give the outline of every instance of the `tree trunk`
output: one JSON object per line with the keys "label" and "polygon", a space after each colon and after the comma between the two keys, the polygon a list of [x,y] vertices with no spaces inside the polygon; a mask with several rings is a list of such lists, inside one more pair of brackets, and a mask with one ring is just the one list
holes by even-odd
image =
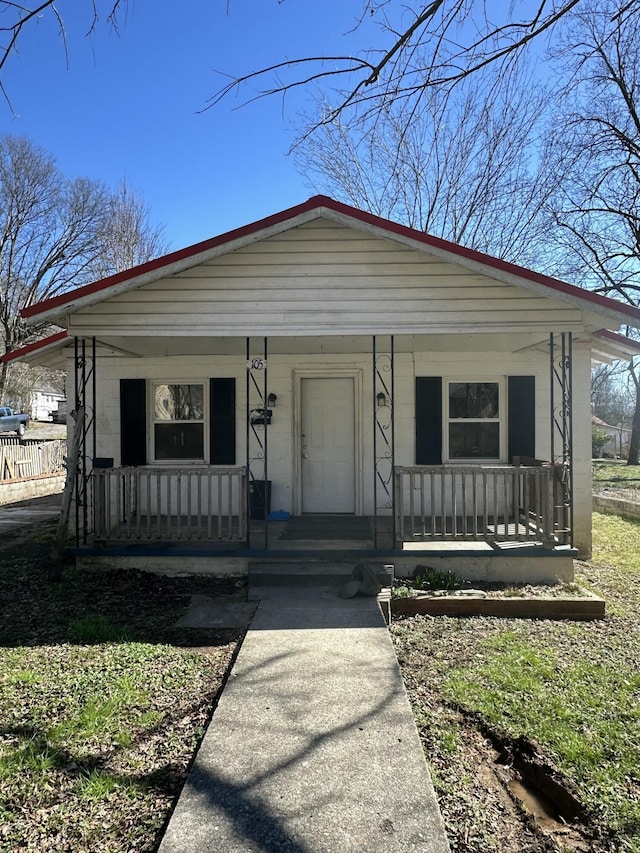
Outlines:
{"label": "tree trunk", "polygon": [[638,465],[640,452],[640,387],[636,394],[636,401],[634,413],[628,459],[627,465]]}
{"label": "tree trunk", "polygon": [[5,404],[4,397],[6,385],[9,367],[9,364],[5,362],[0,362],[0,405]]}

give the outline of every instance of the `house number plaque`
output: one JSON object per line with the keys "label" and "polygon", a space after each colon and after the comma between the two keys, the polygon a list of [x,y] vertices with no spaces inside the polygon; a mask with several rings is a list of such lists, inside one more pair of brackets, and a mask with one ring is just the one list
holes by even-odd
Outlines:
{"label": "house number plaque", "polygon": [[267,359],[263,357],[253,357],[247,361],[247,368],[254,370],[267,370]]}

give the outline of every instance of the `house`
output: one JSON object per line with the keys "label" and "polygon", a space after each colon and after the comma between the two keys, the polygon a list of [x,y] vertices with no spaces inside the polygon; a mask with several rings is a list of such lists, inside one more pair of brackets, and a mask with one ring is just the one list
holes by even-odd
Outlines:
{"label": "house", "polygon": [[627,457],[631,440],[631,436],[632,430],[624,426],[620,423],[616,425],[611,425],[594,415],[591,416],[592,427],[596,427],[609,437],[609,441],[604,446],[600,448],[599,456],[601,457],[605,455],[612,456],[622,459]]}
{"label": "house", "polygon": [[33,392],[30,410],[32,419],[39,421],[50,421],[54,412],[58,409],[59,402],[65,399],[64,393],[60,392],[47,382],[40,387],[36,387]]}
{"label": "house", "polygon": [[620,325],[640,327],[640,310],[353,208],[318,195],[291,209],[30,307],[22,313],[28,322],[53,322],[65,330],[8,356],[68,369],[67,399],[82,414],[75,510],[78,559],[120,564],[243,573],[251,560],[357,558],[393,563],[402,571],[419,562],[452,569],[473,578],[533,581],[573,577],[573,558],[591,551],[590,370],[592,359],[631,358],[640,347],[616,331]]}

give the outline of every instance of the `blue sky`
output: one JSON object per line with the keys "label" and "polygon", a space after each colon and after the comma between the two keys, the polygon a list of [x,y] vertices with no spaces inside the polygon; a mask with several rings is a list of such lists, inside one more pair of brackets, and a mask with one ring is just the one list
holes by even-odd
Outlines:
{"label": "blue sky", "polygon": [[[238,74],[287,58],[303,55],[352,52],[362,45],[362,33],[355,40],[347,34],[362,7],[361,0],[207,0],[129,0],[119,36],[102,23],[86,38],[92,16],[90,0],[57,0],[67,31],[67,56],[55,21],[49,15],[21,35],[18,55],[10,58],[2,77],[15,113],[0,102],[0,133],[23,135],[53,155],[64,174],[98,179],[114,187],[123,177],[139,191],[150,209],[153,221],[162,225],[173,250],[255,220],[305,200],[314,193],[286,155],[299,111],[306,105],[301,96],[289,97],[283,114],[281,98],[273,97],[236,110],[241,99],[230,99],[203,113],[198,113],[224,81],[213,69]],[[100,0],[98,9],[106,10],[112,3]]]}

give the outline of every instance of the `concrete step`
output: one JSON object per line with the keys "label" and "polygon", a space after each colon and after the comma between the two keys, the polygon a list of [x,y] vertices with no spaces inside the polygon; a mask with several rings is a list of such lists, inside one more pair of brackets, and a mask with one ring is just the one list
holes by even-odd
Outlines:
{"label": "concrete step", "polygon": [[382,563],[372,562],[360,563],[351,559],[343,561],[293,561],[289,562],[275,561],[257,561],[249,563],[248,574],[248,597],[250,601],[263,599],[267,597],[272,598],[277,591],[296,589],[310,591],[330,591],[337,595],[337,590],[352,580],[357,566],[363,565],[372,570],[379,576],[381,586],[385,587],[390,585],[393,577],[393,568]]}

